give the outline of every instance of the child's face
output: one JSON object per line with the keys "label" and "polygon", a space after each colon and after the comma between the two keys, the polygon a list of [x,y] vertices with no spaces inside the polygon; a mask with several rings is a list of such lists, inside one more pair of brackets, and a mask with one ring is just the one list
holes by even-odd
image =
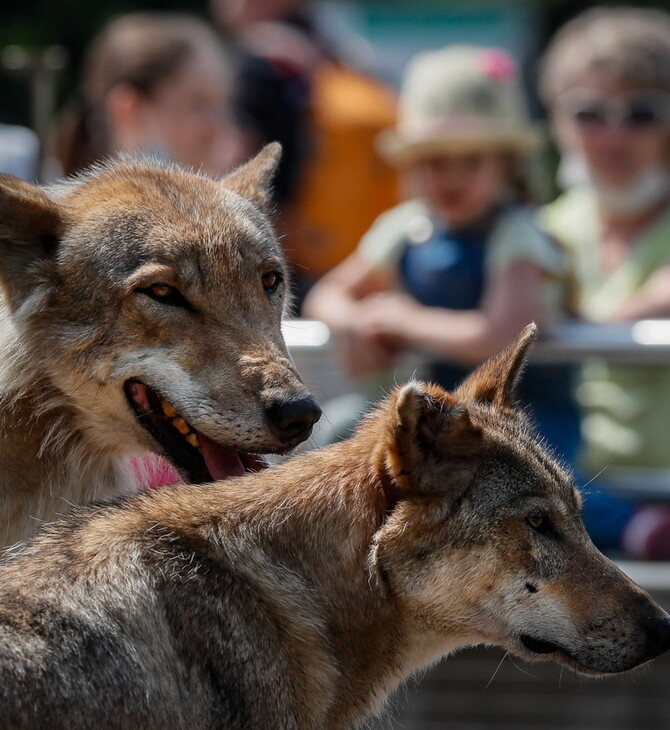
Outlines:
{"label": "child's face", "polygon": [[410,164],[408,171],[414,192],[427,199],[432,206],[452,225],[461,225],[473,222],[487,214],[501,198],[503,191],[504,161],[501,155],[494,152],[483,151],[477,152],[440,154],[418,160]]}

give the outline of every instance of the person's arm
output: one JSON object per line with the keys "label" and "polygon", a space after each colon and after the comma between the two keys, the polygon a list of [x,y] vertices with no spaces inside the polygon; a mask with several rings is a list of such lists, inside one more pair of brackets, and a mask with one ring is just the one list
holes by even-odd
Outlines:
{"label": "person's arm", "polygon": [[467,365],[478,364],[504,346],[529,322],[534,321],[541,327],[544,319],[541,300],[542,272],[536,264],[519,260],[495,275],[487,287],[481,309],[461,311],[432,307],[425,307],[406,295],[389,293],[368,297],[359,314],[359,327],[368,333],[368,337],[395,341],[399,346],[419,349]]}
{"label": "person's arm", "polygon": [[367,297],[383,292],[391,286],[392,274],[376,267],[356,250],[350,256],[318,281],[307,296],[303,305],[303,315],[323,321],[331,328],[347,369],[351,375],[358,376],[382,370],[388,367],[398,354],[398,347],[386,340],[360,330],[361,313]]}
{"label": "person's arm", "polygon": [[632,295],[606,320],[612,322],[637,319],[670,317],[670,266],[665,266],[653,274],[648,280],[643,287]]}
{"label": "person's arm", "polygon": [[321,320],[337,331],[349,329],[355,320],[355,315],[360,301],[369,295],[387,290],[391,283],[391,275],[368,262],[358,251],[354,251],[343,261],[319,280],[307,295],[303,305],[303,313],[306,317]]}

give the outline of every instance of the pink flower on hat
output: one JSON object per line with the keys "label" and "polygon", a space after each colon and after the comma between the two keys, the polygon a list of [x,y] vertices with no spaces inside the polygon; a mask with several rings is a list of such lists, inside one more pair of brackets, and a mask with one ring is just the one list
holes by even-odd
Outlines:
{"label": "pink flower on hat", "polygon": [[483,72],[488,76],[503,83],[513,81],[517,76],[517,66],[514,60],[506,51],[496,48],[483,50],[482,55]]}

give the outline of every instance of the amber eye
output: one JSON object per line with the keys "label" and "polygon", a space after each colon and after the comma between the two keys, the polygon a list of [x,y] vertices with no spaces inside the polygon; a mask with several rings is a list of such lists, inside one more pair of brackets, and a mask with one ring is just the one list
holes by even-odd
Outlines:
{"label": "amber eye", "polygon": [[188,307],[188,304],[179,290],[175,287],[171,285],[163,283],[156,283],[147,287],[139,288],[136,291],[147,296],[156,301],[172,306]]}
{"label": "amber eye", "polygon": [[276,291],[282,281],[282,276],[280,272],[274,271],[270,271],[263,274],[261,278],[264,290],[268,293],[272,293]]}
{"label": "amber eye", "polygon": [[550,527],[550,523],[549,519],[547,515],[542,513],[535,513],[528,516],[526,520],[531,527],[536,531],[541,533],[548,531]]}
{"label": "amber eye", "polygon": [[160,299],[164,299],[168,298],[174,294],[175,288],[169,285],[165,284],[155,284],[150,287],[151,293],[155,297]]}

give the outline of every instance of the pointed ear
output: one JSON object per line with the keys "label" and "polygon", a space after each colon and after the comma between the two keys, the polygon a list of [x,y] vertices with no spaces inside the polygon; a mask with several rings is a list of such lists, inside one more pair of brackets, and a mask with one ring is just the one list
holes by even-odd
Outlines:
{"label": "pointed ear", "polygon": [[458,495],[470,483],[478,462],[482,436],[472,423],[466,408],[453,396],[436,386],[417,383],[409,383],[393,393],[389,406],[387,436],[385,447],[385,466],[396,487],[397,495]]}
{"label": "pointed ear", "polygon": [[455,391],[455,395],[462,400],[489,403],[502,407],[514,407],[515,401],[515,390],[526,362],[529,348],[536,338],[537,328],[535,324],[528,324],[514,342],[485,362],[469,375]]}
{"label": "pointed ear", "polygon": [[61,231],[63,220],[62,212],[57,204],[53,201],[40,189],[24,181],[7,174],[0,174],[0,237],[5,238],[29,238],[45,236],[57,236]]}
{"label": "pointed ear", "polygon": [[7,292],[12,308],[17,308],[23,293],[30,290],[32,283],[31,272],[40,261],[50,259],[57,246],[57,242],[64,229],[65,216],[60,206],[43,191],[35,186],[3,173],[0,177],[0,280]]}
{"label": "pointed ear", "polygon": [[270,201],[273,178],[280,160],[282,148],[278,142],[272,142],[264,147],[254,158],[239,167],[220,181],[223,185],[262,207],[267,207]]}

